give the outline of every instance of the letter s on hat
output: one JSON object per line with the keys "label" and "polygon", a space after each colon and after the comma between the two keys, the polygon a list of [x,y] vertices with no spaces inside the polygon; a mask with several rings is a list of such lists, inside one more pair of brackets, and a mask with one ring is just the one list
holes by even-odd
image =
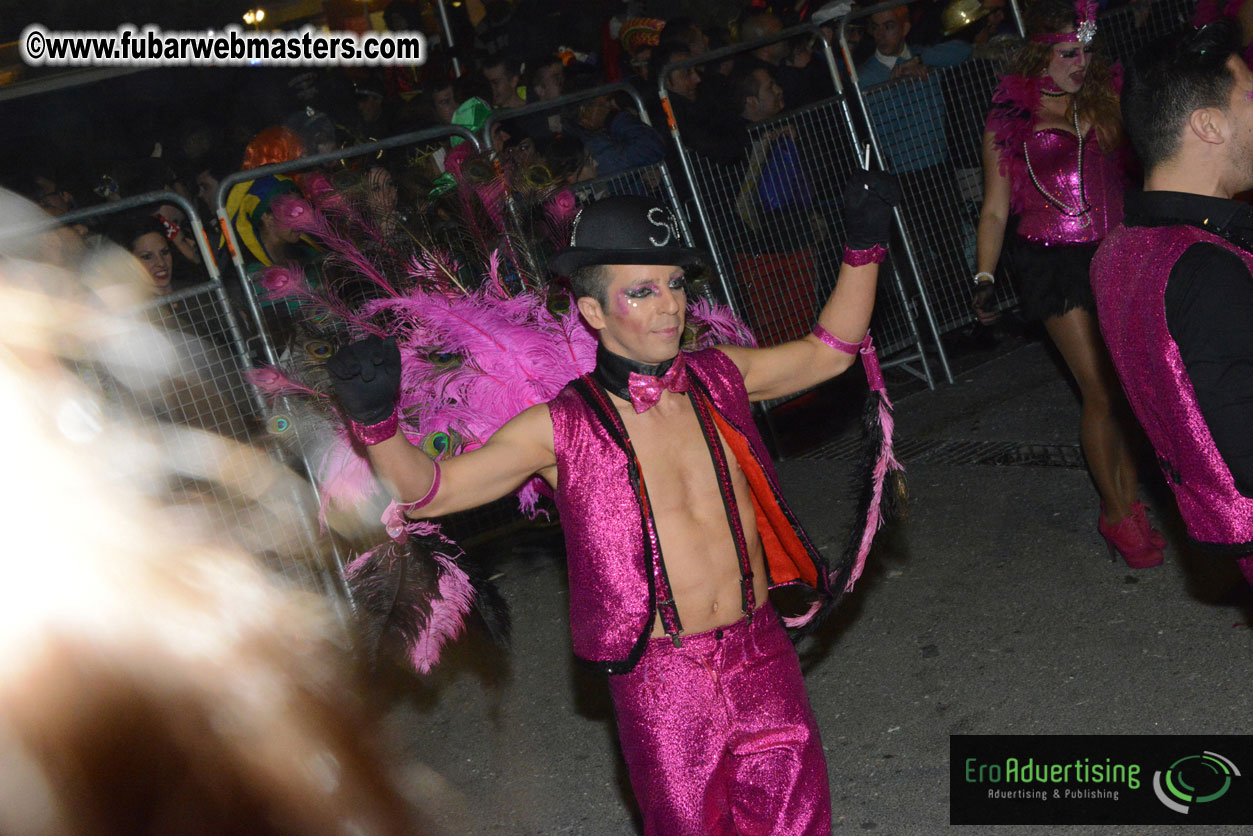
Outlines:
{"label": "letter s on hat", "polygon": [[664,207],[652,207],[647,214],[647,219],[651,224],[664,230],[665,234],[664,239],[660,240],[653,236],[649,236],[650,243],[657,247],[664,247],[674,238],[678,237],[674,219]]}

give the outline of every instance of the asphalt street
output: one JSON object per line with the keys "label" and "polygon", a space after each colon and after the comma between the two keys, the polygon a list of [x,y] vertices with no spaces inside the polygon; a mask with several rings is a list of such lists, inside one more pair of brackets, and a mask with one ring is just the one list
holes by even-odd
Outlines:
{"label": "asphalt street", "polygon": [[[820,633],[800,646],[808,687],[828,755],[836,833],[928,834],[939,833],[1245,833],[1248,827],[949,827],[949,735],[960,734],[1235,734],[1248,732],[1253,602],[1234,567],[1184,550],[1181,525],[1155,473],[1145,474],[1145,496],[1171,542],[1163,566],[1138,572],[1110,561],[1096,529],[1098,502],[1077,450],[1078,403],[1046,347],[1028,340],[970,364],[954,384],[908,393],[897,400],[898,440],[909,473],[910,517],[877,545],[865,575]],[[389,733],[427,792],[427,812],[444,833],[633,835],[638,828],[603,678],[580,672],[571,655],[563,558],[556,529],[538,529],[497,544],[499,584],[513,606],[514,640],[508,653],[494,649],[476,629],[451,649],[436,674],[403,687],[389,716]],[[778,470],[792,506],[820,547],[837,552],[852,512],[850,445],[843,435],[782,460]]]}

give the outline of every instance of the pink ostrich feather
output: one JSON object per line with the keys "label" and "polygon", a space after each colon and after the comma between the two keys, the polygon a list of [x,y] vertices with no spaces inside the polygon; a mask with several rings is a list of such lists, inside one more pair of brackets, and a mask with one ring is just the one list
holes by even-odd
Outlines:
{"label": "pink ostrich feather", "polygon": [[311,301],[313,307],[308,315],[316,315],[316,311],[324,311],[332,320],[340,322],[347,326],[353,334],[363,335],[389,336],[390,332],[382,325],[373,322],[368,318],[357,313],[339,296],[333,292],[315,292]]}
{"label": "pink ostrich feather", "polygon": [[303,190],[315,207],[324,212],[337,210],[346,200],[342,193],[337,190],[326,175],[320,172],[314,172],[305,176]]}
{"label": "pink ostrich feather", "polygon": [[324,213],[315,208],[309,201],[291,194],[278,196],[273,202],[272,209],[280,225],[311,236],[330,250],[340,260],[391,295],[396,295],[396,291],[384,276],[362,252],[356,243],[332,224]]}
{"label": "pink ostrich feather", "polygon": [[[561,348],[552,337],[561,335],[555,323],[543,308],[544,298],[534,293],[506,304],[488,297],[484,290],[463,296],[452,297],[435,294],[427,295],[420,315],[425,325],[441,338],[438,344],[447,350],[459,352],[472,361],[459,367],[462,371],[473,370],[488,376],[507,389],[525,391],[523,398],[547,400],[571,379],[561,365]],[[534,313],[526,318],[519,315],[523,304],[530,304]]]}
{"label": "pink ostrich feather", "polygon": [[873,485],[871,501],[857,556],[844,591],[850,591],[861,575],[875,536],[883,522],[882,511],[882,496],[886,476],[889,471],[903,469],[900,463],[895,457],[893,447],[894,419],[892,413],[892,406],[886,392],[880,392],[878,410],[882,436],[882,442],[879,455],[873,473]]}
{"label": "pink ostrich feather", "polygon": [[520,509],[528,518],[533,520],[542,515],[548,520],[548,512],[538,506],[542,496],[552,496],[552,491],[541,477],[534,477],[516,491]]}
{"label": "pink ostrich feather", "polygon": [[263,366],[248,370],[245,374],[248,381],[260,391],[266,397],[271,400],[284,395],[301,395],[319,398],[326,398],[325,394],[296,381],[274,366]]}
{"label": "pink ostrich feather", "polygon": [[438,663],[443,646],[448,642],[456,639],[464,629],[466,616],[472,607],[475,593],[467,575],[451,557],[437,552],[431,556],[443,569],[438,584],[440,598],[430,601],[430,614],[425,628],[410,649],[410,658],[415,668],[421,673],[428,673]]}
{"label": "pink ostrich feather", "polygon": [[457,274],[460,270],[460,265],[450,252],[442,248],[425,249],[421,252],[415,253],[409,263],[407,272],[410,279],[418,282],[427,281],[441,287],[446,287],[455,283]]}
{"label": "pink ostrich feather", "polygon": [[277,299],[294,297],[306,300],[312,299],[313,295],[309,288],[303,273],[300,269],[284,266],[270,266],[261,271],[259,284],[265,292],[264,299],[268,301]]}
{"label": "pink ostrich feather", "polygon": [[495,293],[503,299],[509,298],[509,294],[504,285],[503,279],[501,275],[501,257],[499,249],[495,249],[490,253],[487,268],[487,276],[489,280],[488,284]]}
{"label": "pink ostrich feather", "polygon": [[793,629],[803,627],[810,623],[821,607],[821,600],[812,603],[808,609],[803,613],[797,616],[783,616],[782,620],[786,628]]}
{"label": "pink ostrich feather", "polygon": [[1000,156],[1000,173],[1009,179],[1011,188],[1011,209],[1016,212],[1024,208],[1030,182],[1022,150],[1023,143],[1032,137],[1036,109],[1039,105],[1044,79],[1007,74],[1002,77],[993,95],[993,103],[987,119],[986,131],[992,134]]}
{"label": "pink ostrich feather", "polygon": [[736,316],[727,306],[715,303],[705,299],[696,299],[689,308],[688,317],[693,322],[706,326],[707,330],[697,342],[694,348],[699,349],[720,345],[756,346],[756,339],[746,324]]}
{"label": "pink ostrich feather", "polygon": [[276,197],[271,204],[271,210],[277,222],[281,227],[319,238],[330,232],[330,226],[324,214],[320,211],[308,200],[296,194],[288,193]]}
{"label": "pink ostrich feather", "polygon": [[324,452],[318,466],[318,483],[321,495],[318,519],[323,532],[327,531],[327,515],[332,507],[353,508],[380,494],[380,487],[371,470],[369,461],[354,448],[345,429],[335,433],[334,439]]}

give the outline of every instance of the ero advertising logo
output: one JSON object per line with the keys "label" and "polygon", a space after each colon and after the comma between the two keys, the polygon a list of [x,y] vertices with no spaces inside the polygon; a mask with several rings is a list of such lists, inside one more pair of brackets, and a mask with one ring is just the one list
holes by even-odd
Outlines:
{"label": "ero advertising logo", "polygon": [[1253,824],[1253,784],[1238,765],[1253,761],[1253,736],[981,736],[957,735],[950,737],[950,824],[957,824],[1195,824]]}
{"label": "ero advertising logo", "polygon": [[1159,801],[1168,808],[1182,814],[1189,814],[1192,804],[1204,804],[1217,801],[1226,795],[1233,785],[1233,778],[1242,777],[1236,765],[1229,759],[1214,752],[1206,751],[1201,755],[1189,755],[1178,759],[1165,771],[1155,771],[1153,781],[1154,791]]}

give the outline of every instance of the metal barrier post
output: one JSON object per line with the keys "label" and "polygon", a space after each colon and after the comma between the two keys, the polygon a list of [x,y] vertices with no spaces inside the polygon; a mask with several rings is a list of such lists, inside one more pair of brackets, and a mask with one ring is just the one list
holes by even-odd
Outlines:
{"label": "metal barrier post", "polygon": [[[840,109],[856,153],[860,153],[862,147],[861,136],[848,104],[847,96],[837,68],[837,63],[830,43],[819,35],[831,78],[839,97]],[[935,383],[917,325],[916,318],[912,315],[907,315],[905,319],[917,350],[916,356],[922,367],[922,377],[930,389],[935,389]],[[907,296],[901,281],[900,270],[893,269],[892,274],[894,283],[900,298],[908,311]],[[905,364],[914,357],[911,355],[903,358],[895,358],[882,364],[886,367],[899,364],[918,377],[917,373]],[[898,210],[894,210],[893,216],[898,232],[902,227]],[[949,375],[946,356],[942,349],[939,354],[946,373]]]}
{"label": "metal barrier post", "polygon": [[[673,62],[662,69],[657,80],[658,93],[708,246],[729,304],[742,317],[769,343],[802,336],[829,292],[822,274],[837,272],[843,223],[838,200],[842,190],[830,177],[836,170],[849,172],[862,165],[859,137],[847,105],[834,55],[816,26],[804,24],[764,38]],[[751,207],[745,209],[745,184],[738,181],[738,167],[719,166],[699,154],[685,142],[665,81],[673,71],[716,61],[797,36],[821,40],[834,96],[803,107],[789,110],[750,129],[750,177],[754,147],[787,135],[796,149],[798,174],[812,193],[810,208],[799,213],[802,225],[821,224],[816,228],[792,228],[772,212],[753,217]],[[933,386],[929,365],[898,274],[894,272],[895,298],[882,297],[871,326],[884,355],[912,347],[912,352],[894,358],[884,365],[900,365]],[[787,264],[787,256],[777,257],[774,265],[762,261],[761,246],[748,239],[759,237],[809,257],[809,263]],[[794,266],[803,273],[814,267],[819,285],[807,287],[813,280],[797,284]],[[734,250],[751,274],[737,277],[729,261]],[[726,205],[721,223],[715,212],[719,199]],[[900,305],[903,324],[892,313],[893,302]],[[751,269],[753,257],[766,266],[764,270]],[[845,134],[841,143],[829,143],[832,135]],[[758,297],[749,304],[741,297],[746,293]],[[794,310],[780,311],[776,308],[791,302]],[[780,327],[779,316],[796,321]],[[812,263],[815,252],[824,263]],[[920,369],[908,365],[917,360]],[[748,225],[740,231],[739,220]]]}
{"label": "metal barrier post", "polygon": [[455,44],[454,43],[453,35],[444,0],[437,0],[437,8],[447,46],[452,62],[455,77],[460,78],[462,74],[460,62],[454,51]]}
{"label": "metal barrier post", "polygon": [[[929,327],[943,358],[946,377],[952,380],[940,334],[972,322],[970,268],[978,228],[977,209],[982,199],[981,179],[983,125],[997,79],[996,67],[986,59],[971,56],[951,67],[929,67],[925,80],[893,79],[863,90],[847,37],[848,22],[904,6],[912,0],[892,0],[847,15],[840,28],[841,49],[847,60],[875,152],[884,168],[902,175],[905,197],[900,214],[903,247],[925,302]],[[1012,280],[1008,276],[997,290],[1004,298],[1012,295]]]}
{"label": "metal barrier post", "polygon": [[1013,18],[1019,37],[1026,38],[1026,30],[1023,15],[1018,0],[1009,0],[1009,3]]}

